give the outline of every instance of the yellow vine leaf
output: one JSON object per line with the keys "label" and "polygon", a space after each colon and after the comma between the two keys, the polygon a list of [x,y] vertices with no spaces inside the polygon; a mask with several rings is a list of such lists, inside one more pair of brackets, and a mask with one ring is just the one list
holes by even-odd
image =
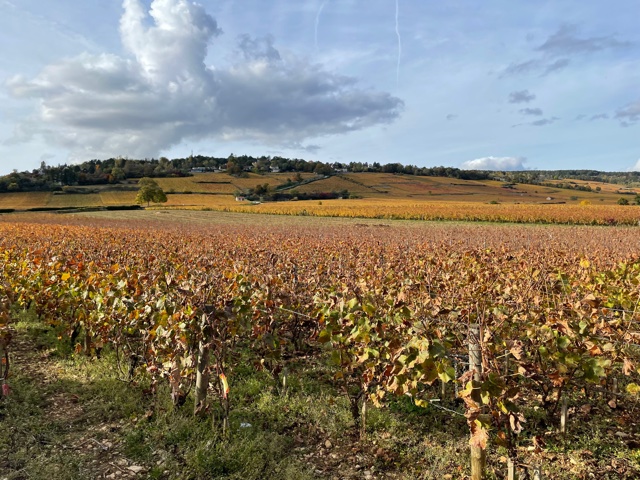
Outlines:
{"label": "yellow vine leaf", "polygon": [[223,390],[223,397],[226,399],[229,393],[229,387],[226,376],[224,373],[223,373],[219,375],[222,384]]}

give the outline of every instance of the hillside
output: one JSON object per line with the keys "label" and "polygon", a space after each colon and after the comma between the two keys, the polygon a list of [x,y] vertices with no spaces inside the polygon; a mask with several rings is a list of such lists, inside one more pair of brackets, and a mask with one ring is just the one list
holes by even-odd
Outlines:
{"label": "hillside", "polygon": [[[318,175],[311,173],[272,173],[260,174],[250,173],[244,178],[218,172],[214,173],[198,173],[190,177],[158,178],[158,182],[168,195],[168,202],[162,207],[185,208],[207,208],[218,209],[240,204],[235,199],[234,194],[266,184],[271,189],[281,189],[288,192],[310,193],[340,191],[347,190],[352,197],[349,201],[356,205],[367,199],[385,200],[391,203],[408,200],[419,202],[456,202],[520,204],[542,204],[555,203],[578,204],[587,202],[596,205],[615,205],[621,197],[626,197],[633,204],[635,190],[614,184],[565,179],[557,182],[574,188],[559,188],[547,186],[524,184],[509,184],[494,180],[477,181],[451,178],[368,172],[364,173],[345,173],[329,176]],[[13,192],[0,194],[0,209],[26,210],[36,208],[97,207],[120,205],[132,205],[135,201],[135,180],[129,180],[126,184],[86,186],[74,188],[70,192]],[[576,185],[583,188],[588,185],[591,191],[575,190]],[[294,181],[295,174],[299,177],[300,183]]]}

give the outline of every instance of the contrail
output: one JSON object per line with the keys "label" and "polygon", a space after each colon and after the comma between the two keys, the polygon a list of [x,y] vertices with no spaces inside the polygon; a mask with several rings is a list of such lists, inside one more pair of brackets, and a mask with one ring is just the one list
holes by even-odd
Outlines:
{"label": "contrail", "polygon": [[328,1],[329,0],[324,0],[318,9],[315,21],[315,37],[314,35],[315,43],[315,47],[316,53],[318,50],[318,30],[320,19],[320,17],[325,6]]}
{"label": "contrail", "polygon": [[395,27],[396,34],[397,38],[398,48],[397,64],[396,71],[396,83],[398,87],[399,82],[400,68],[402,52],[402,45],[400,32],[399,27],[399,0],[396,0]]}

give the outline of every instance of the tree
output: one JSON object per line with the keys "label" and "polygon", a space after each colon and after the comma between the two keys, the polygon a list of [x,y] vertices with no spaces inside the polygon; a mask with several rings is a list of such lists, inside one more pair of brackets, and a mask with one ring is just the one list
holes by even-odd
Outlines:
{"label": "tree", "polygon": [[629,205],[629,201],[625,198],[620,198],[617,202],[618,205]]}
{"label": "tree", "polygon": [[141,204],[146,202],[149,207],[150,202],[159,203],[167,202],[167,196],[157,182],[150,178],[144,177],[138,181],[140,188],[136,197],[136,203]]}
{"label": "tree", "polygon": [[126,179],[125,173],[123,169],[119,167],[113,167],[111,171],[111,183],[118,183],[118,182]]}
{"label": "tree", "polygon": [[265,195],[266,195],[271,191],[270,186],[267,182],[263,185],[259,184],[254,188],[253,193],[260,196]]}

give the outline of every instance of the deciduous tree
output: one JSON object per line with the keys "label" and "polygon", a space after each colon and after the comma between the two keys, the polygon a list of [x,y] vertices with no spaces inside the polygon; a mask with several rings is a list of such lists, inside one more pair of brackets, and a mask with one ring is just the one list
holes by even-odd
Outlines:
{"label": "deciduous tree", "polygon": [[147,177],[143,177],[138,183],[140,188],[136,197],[136,203],[141,204],[146,202],[149,207],[150,202],[159,203],[167,202],[167,197],[162,188],[158,185],[156,181]]}

